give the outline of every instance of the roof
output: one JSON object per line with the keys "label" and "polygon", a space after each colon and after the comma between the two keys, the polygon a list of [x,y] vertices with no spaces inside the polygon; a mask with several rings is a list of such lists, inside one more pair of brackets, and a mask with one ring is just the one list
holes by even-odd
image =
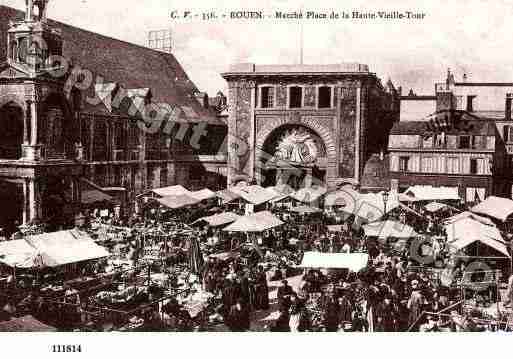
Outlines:
{"label": "roof", "polygon": [[442,186],[438,187],[427,185],[415,185],[417,186],[412,186],[405,191],[401,197],[403,199],[407,199],[410,201],[430,201],[453,200],[460,200],[458,189],[457,187],[448,187]]}
{"label": "roof", "polygon": [[301,263],[299,267],[304,268],[338,269],[349,269],[355,272],[357,272],[366,267],[370,256],[366,253],[331,253],[309,252],[305,252]]}
{"label": "roof", "polygon": [[432,212],[437,212],[443,209],[449,208],[448,207],[448,205],[442,203],[436,202],[431,202],[425,206],[424,207],[427,211]]}
{"label": "roof", "polygon": [[277,197],[276,193],[273,191],[269,191],[261,186],[255,185],[251,185],[253,186],[231,187],[229,190],[234,193],[241,196],[244,200],[250,203],[255,205],[259,205],[268,202]]}
{"label": "roof", "polygon": [[[109,83],[121,83],[125,89],[150,89],[153,103],[164,103],[188,108],[198,116],[187,116],[196,117],[195,122],[205,121],[218,124],[222,124],[216,117],[216,112],[210,108],[206,108],[197,101],[195,94],[198,90],[174,55],[154,50],[58,22],[48,19],[49,26],[58,28],[62,31],[63,43],[63,56],[72,60],[73,64],[92,72],[94,77],[102,76],[104,84]],[[0,5],[0,58],[0,62],[6,59],[6,34],[9,21],[21,20],[24,12]],[[103,104],[95,107],[89,106],[86,111],[102,114],[110,114]],[[94,96],[94,85],[88,95]]]}
{"label": "roof", "polygon": [[0,322],[0,332],[57,332],[56,328],[45,324],[39,321],[32,316],[28,315],[23,317],[17,318],[13,318],[8,321]]}
{"label": "roof", "polygon": [[107,257],[111,254],[104,248],[96,244],[88,234],[75,229],[65,231],[46,233],[25,238],[20,240],[4,242],[0,244],[0,262],[12,267],[29,268],[42,266],[53,267]]}
{"label": "roof", "polygon": [[460,134],[471,135],[495,136],[495,125],[494,121],[483,117],[479,117],[473,114],[463,111],[454,111],[445,110],[433,113],[421,120],[415,121],[400,121],[395,123],[392,128],[390,134],[393,135],[424,135],[427,133],[432,133],[433,131],[430,127],[433,123],[437,123],[443,127],[447,121],[449,123],[457,123],[460,121],[464,121],[464,126],[449,126],[445,129],[445,133],[449,135],[456,135]]}
{"label": "roof", "polygon": [[310,203],[314,202],[324,195],[327,191],[328,190],[324,187],[305,187],[295,192],[290,196],[298,201],[305,203]]}
{"label": "roof", "polygon": [[394,238],[410,238],[414,237],[418,235],[413,228],[405,224],[395,221],[387,220],[389,221],[371,223],[363,226],[364,231],[366,236],[371,237],[376,237],[384,239],[391,237]]}
{"label": "roof", "polygon": [[263,211],[248,215],[240,218],[232,224],[225,228],[224,231],[231,232],[262,232],[276,227],[285,224],[283,222],[269,211]]}
{"label": "roof", "polygon": [[492,220],[486,217],[483,217],[474,213],[467,211],[460,213],[451,217],[446,219],[444,223],[455,223],[453,222],[459,221],[466,218],[470,218],[484,224],[493,226],[495,225]]}
{"label": "roof", "polygon": [[225,204],[230,203],[238,199],[242,198],[239,194],[229,190],[230,189],[224,189],[226,190],[219,191],[216,193],[217,197],[221,199],[224,205]]}
{"label": "roof", "polygon": [[191,196],[193,192],[191,192],[184,187],[180,185],[174,185],[176,186],[172,186],[161,188],[151,190],[151,192],[163,197],[170,196],[186,195]]}
{"label": "roof", "polygon": [[113,201],[113,197],[110,196],[98,190],[94,189],[90,190],[86,190],[82,191],[81,196],[81,201],[83,204],[87,204],[89,205],[100,202],[109,202]]}
{"label": "roof", "polygon": [[497,227],[485,224],[469,217],[463,219],[447,224],[445,227],[447,233],[448,243],[449,247],[453,249],[453,251],[458,251],[476,242],[479,242],[495,249],[508,257],[510,256],[506,247],[505,242],[500,232]]}
{"label": "roof", "polygon": [[215,215],[201,218],[195,221],[193,224],[202,223],[200,222],[206,223],[211,226],[213,227],[217,227],[225,225],[232,223],[241,218],[242,217],[232,212],[225,212]]}
{"label": "roof", "polygon": [[202,201],[188,195],[176,195],[174,196],[167,196],[160,198],[156,199],[160,204],[168,208],[173,209],[178,209],[197,204]]}
{"label": "roof", "polygon": [[203,189],[203,190],[192,192],[191,195],[192,197],[197,199],[201,201],[209,199],[216,197],[216,193],[208,189]]}
{"label": "roof", "polygon": [[486,215],[497,219],[504,222],[513,214],[513,200],[505,198],[500,197],[490,196],[485,200],[471,209],[472,212]]}
{"label": "roof", "polygon": [[326,65],[316,64],[299,64],[259,65],[252,63],[240,63],[236,64],[232,64],[225,75],[242,73],[249,74],[275,74],[312,73],[369,73],[369,69],[368,65],[356,63],[324,64]]}

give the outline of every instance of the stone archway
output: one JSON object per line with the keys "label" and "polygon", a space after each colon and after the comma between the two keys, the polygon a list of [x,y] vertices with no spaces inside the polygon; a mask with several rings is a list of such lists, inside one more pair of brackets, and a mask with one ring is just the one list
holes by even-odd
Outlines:
{"label": "stone archway", "polygon": [[256,136],[255,151],[255,167],[254,171],[258,182],[262,182],[261,174],[264,169],[264,165],[270,154],[265,154],[265,144],[269,137],[276,131],[285,126],[295,125],[304,127],[310,130],[314,133],[319,136],[325,147],[327,160],[326,169],[326,181],[329,185],[337,176],[337,156],[336,143],[329,129],[322,125],[315,119],[302,118],[298,116],[295,118],[278,118],[265,123],[263,127],[258,132]]}

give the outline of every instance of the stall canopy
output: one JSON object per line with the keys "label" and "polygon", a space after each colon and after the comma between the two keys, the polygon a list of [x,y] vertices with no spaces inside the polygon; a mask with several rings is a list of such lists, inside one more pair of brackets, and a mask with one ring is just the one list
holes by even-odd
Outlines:
{"label": "stall canopy", "polygon": [[361,194],[358,199],[355,205],[352,209],[355,216],[362,218],[368,222],[378,221],[382,218],[385,213],[385,207],[386,209],[386,214],[396,209],[400,205],[396,195],[393,193],[389,195],[385,206],[383,192],[373,193]]}
{"label": "stall canopy", "polygon": [[329,269],[349,269],[354,272],[357,272],[366,267],[368,263],[369,256],[365,253],[331,253],[309,252],[305,252],[303,259],[299,267],[304,268]]}
{"label": "stall canopy", "polygon": [[461,220],[469,218],[484,224],[492,226],[496,226],[495,225],[491,219],[476,214],[468,211],[464,211],[466,212],[463,212],[453,216],[446,219],[445,222],[447,224],[453,223]]}
{"label": "stall canopy", "polygon": [[201,218],[195,221],[193,224],[207,223],[209,226],[213,227],[217,227],[226,225],[234,222],[241,218],[242,217],[232,212],[225,212],[215,215]]}
{"label": "stall canopy", "polygon": [[291,194],[295,192],[293,188],[290,186],[286,184],[283,184],[279,185],[268,187],[265,189],[273,191],[278,194],[280,195]]}
{"label": "stall canopy", "polygon": [[242,198],[240,195],[228,189],[224,189],[226,190],[218,191],[215,195],[220,199],[223,204],[227,204],[235,201]]}
{"label": "stall canopy", "polygon": [[510,256],[503,238],[497,227],[484,224],[469,217],[452,223],[445,226],[447,234],[449,248],[453,251],[458,251],[469,246],[470,245],[477,242],[484,244],[494,249],[508,257]]}
{"label": "stall canopy", "polygon": [[276,197],[276,193],[273,191],[269,191],[261,186],[255,185],[251,185],[253,186],[232,187],[229,190],[241,196],[242,199],[251,204],[258,205],[265,204],[263,203],[269,202]]}
{"label": "stall canopy", "polygon": [[471,211],[475,213],[486,215],[504,222],[509,216],[513,214],[513,200],[508,199],[506,198],[491,196],[484,201],[472,208]]}
{"label": "stall canopy", "polygon": [[311,214],[323,212],[318,208],[306,206],[297,206],[299,207],[294,207],[290,209],[290,211],[295,213],[302,214]]}
{"label": "stall canopy", "polygon": [[191,192],[182,186],[180,185],[177,185],[173,186],[156,189],[151,190],[151,192],[161,197],[175,196],[186,195],[190,196]]}
{"label": "stall canopy", "polygon": [[437,202],[432,202],[428,204],[423,208],[432,213],[439,212],[437,211],[443,210],[449,208],[449,206],[445,204]]}
{"label": "stall canopy", "polygon": [[326,194],[327,190],[325,187],[317,186],[313,186],[315,187],[308,187],[302,188],[291,195],[291,197],[295,199],[300,202],[309,204],[314,202],[318,200],[324,195]]}
{"label": "stall canopy", "polygon": [[201,201],[188,195],[179,195],[175,196],[168,196],[156,199],[162,205],[170,209],[178,209],[197,204]]}
{"label": "stall canopy", "polygon": [[415,237],[418,235],[413,228],[407,225],[400,222],[388,220],[389,221],[378,222],[374,222],[363,226],[364,232],[367,237],[376,237],[381,239],[392,238],[398,238],[403,239]]}
{"label": "stall canopy", "polygon": [[224,229],[224,231],[233,232],[260,232],[271,229],[284,224],[282,221],[270,212],[266,211],[262,211],[250,215],[244,216],[240,218],[236,221]]}
{"label": "stall canopy", "polygon": [[42,234],[25,238],[20,240],[4,242],[0,246],[0,262],[12,267],[26,268],[43,267],[54,267],[108,257],[110,254],[106,249],[96,244],[93,240],[87,233],[76,230],[62,231]]}
{"label": "stall canopy", "polygon": [[58,330],[51,326],[45,324],[39,321],[32,316],[28,315],[29,316],[18,317],[20,318],[14,318],[8,321],[0,322],[0,332],[55,332]]}
{"label": "stall canopy", "polygon": [[96,204],[105,203],[113,203],[117,202],[113,197],[104,192],[100,187],[89,181],[81,178],[81,202],[82,204],[91,206]]}
{"label": "stall canopy", "polygon": [[406,190],[400,198],[409,201],[432,201],[455,200],[460,200],[457,187],[440,187],[428,186],[416,185],[418,186],[413,186]]}
{"label": "stall canopy", "polygon": [[216,197],[216,193],[208,189],[202,189],[204,190],[196,191],[191,193],[190,196],[200,201],[211,199]]}
{"label": "stall canopy", "polygon": [[355,203],[359,199],[360,193],[355,190],[349,185],[347,185],[334,192],[329,193],[325,196],[324,205],[326,207],[341,207],[350,206]]}

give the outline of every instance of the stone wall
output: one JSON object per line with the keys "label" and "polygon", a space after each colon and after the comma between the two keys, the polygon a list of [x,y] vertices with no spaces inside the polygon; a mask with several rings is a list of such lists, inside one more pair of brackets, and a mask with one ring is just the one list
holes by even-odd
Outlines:
{"label": "stone wall", "polygon": [[355,171],[356,147],[355,139],[356,137],[356,126],[355,128],[357,105],[357,89],[354,87],[341,87],[340,110],[340,122],[339,120],[340,136],[339,140],[340,146],[340,163],[339,176],[342,178],[353,178]]}

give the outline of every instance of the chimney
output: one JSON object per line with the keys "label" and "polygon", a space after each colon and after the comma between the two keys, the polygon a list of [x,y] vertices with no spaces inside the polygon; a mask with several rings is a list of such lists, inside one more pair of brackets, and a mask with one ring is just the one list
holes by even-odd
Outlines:
{"label": "chimney", "polygon": [[508,93],[507,95],[506,93],[505,111],[505,120],[507,121],[511,121],[512,109],[511,107],[512,105],[513,94],[512,93]]}

